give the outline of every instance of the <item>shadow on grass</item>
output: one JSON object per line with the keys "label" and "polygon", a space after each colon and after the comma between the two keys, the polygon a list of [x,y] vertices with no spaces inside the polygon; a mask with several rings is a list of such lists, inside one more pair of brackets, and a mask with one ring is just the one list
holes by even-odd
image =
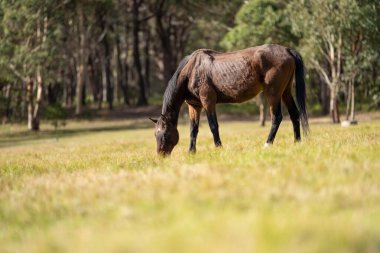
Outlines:
{"label": "shadow on grass", "polygon": [[42,130],[37,132],[33,132],[26,130],[16,132],[12,133],[0,133],[0,148],[16,146],[27,144],[30,142],[44,140],[53,139],[57,140],[57,139],[82,135],[100,132],[104,132],[125,131],[131,130],[153,128],[151,122],[142,122],[136,121],[134,122],[129,122],[121,125],[111,126],[106,126],[78,128],[70,129],[46,130]]}

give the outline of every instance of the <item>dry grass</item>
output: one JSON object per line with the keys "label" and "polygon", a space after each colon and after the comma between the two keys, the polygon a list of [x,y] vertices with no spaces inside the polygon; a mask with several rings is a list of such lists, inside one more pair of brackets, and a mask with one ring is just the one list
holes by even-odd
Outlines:
{"label": "dry grass", "polygon": [[206,122],[201,126],[197,155],[187,155],[188,125],[180,125],[180,142],[169,159],[163,159],[156,157],[153,128],[143,122],[120,121],[96,122],[70,123],[65,131],[43,132],[37,136],[25,133],[21,127],[15,126],[0,129],[1,146],[0,151],[0,252],[216,252],[380,252],[380,121],[366,122],[347,129],[327,124],[312,124],[312,135],[300,144],[293,144],[291,124],[285,120],[280,129],[274,146],[269,149],[261,148],[270,127],[262,128],[251,122],[220,122],[223,149],[215,149]]}

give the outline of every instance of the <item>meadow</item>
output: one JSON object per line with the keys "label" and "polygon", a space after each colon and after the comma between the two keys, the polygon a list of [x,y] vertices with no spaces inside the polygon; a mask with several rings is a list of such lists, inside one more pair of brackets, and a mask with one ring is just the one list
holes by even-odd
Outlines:
{"label": "meadow", "polygon": [[180,142],[168,159],[157,157],[152,123],[142,120],[91,121],[69,121],[67,127],[54,132],[49,125],[44,125],[41,133],[28,133],[22,125],[0,126],[0,252],[186,252],[190,253],[257,252],[380,252],[380,120],[360,121],[358,125],[348,128],[317,121],[311,123],[311,135],[300,143],[294,145],[291,123],[287,120],[283,121],[273,147],[266,149],[262,148],[269,130],[269,125],[263,128],[253,121],[220,121],[220,130],[223,148],[215,149],[206,120],[202,120],[196,155],[187,154],[189,136],[188,123],[179,124]]}

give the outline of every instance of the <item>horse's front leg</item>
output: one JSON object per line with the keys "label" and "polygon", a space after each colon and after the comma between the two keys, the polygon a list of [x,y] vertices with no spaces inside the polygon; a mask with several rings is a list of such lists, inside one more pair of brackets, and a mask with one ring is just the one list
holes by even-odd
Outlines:
{"label": "horse's front leg", "polygon": [[190,141],[189,152],[191,153],[195,153],[196,151],[196,142],[199,129],[200,114],[202,108],[188,104],[189,111],[190,125]]}
{"label": "horse's front leg", "polygon": [[210,87],[204,87],[206,88],[200,90],[200,99],[203,107],[205,108],[209,125],[211,131],[213,135],[215,146],[218,147],[222,146],[222,145],[219,134],[219,129],[216,112],[216,94],[214,90]]}

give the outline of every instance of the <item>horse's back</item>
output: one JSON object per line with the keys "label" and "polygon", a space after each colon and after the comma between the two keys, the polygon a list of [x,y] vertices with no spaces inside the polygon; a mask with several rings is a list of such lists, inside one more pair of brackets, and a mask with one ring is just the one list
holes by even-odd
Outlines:
{"label": "horse's back", "polygon": [[272,44],[266,44],[256,48],[253,60],[255,64],[257,64],[260,66],[261,70],[265,72],[269,69],[274,68],[278,68],[287,64],[291,64],[293,62],[293,58],[292,57],[289,53],[289,48],[280,45]]}

